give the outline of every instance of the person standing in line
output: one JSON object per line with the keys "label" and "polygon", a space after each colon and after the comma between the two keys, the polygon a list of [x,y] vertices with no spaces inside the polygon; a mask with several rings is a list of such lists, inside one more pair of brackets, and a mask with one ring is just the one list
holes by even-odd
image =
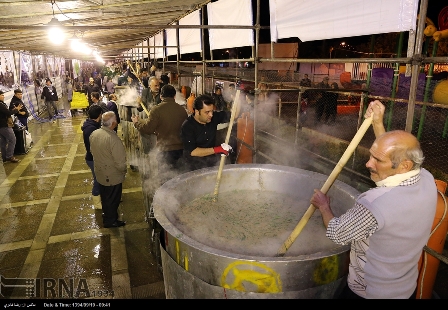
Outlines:
{"label": "person standing in line", "polygon": [[158,149],[157,158],[159,178],[162,182],[166,180],[169,172],[177,168],[177,163],[183,154],[183,145],[180,134],[182,124],[188,117],[186,110],[181,106],[175,102],[176,90],[173,86],[168,84],[162,87],[160,94],[162,101],[159,105],[154,106],[150,111],[149,118],[140,121],[138,115],[133,115],[131,118],[135,128],[141,133],[148,134],[155,134],[157,138],[156,145]]}
{"label": "person standing in line", "polygon": [[108,98],[109,100],[106,106],[109,111],[113,111],[115,113],[117,122],[118,123],[114,130],[117,132],[118,124],[120,124],[120,119],[117,104],[116,105],[117,98],[116,94],[112,93],[113,94],[109,94]]}
{"label": "person standing in line", "polygon": [[[338,99],[338,93],[336,92],[327,92],[326,95],[327,101],[325,104],[325,123],[328,124],[334,124],[336,120]],[[331,86],[332,90],[337,91],[338,89],[338,84],[335,82],[331,84]]]}
{"label": "person standing in line", "polygon": [[[148,111],[153,107],[151,106],[157,105],[161,102],[160,95],[160,85],[159,80],[155,77],[154,76],[149,78],[148,82],[149,88],[144,88],[142,91],[141,97],[139,101],[146,107]],[[140,106],[136,109],[140,112],[144,111],[143,110],[143,107]]]}
{"label": "person standing in line", "polygon": [[109,95],[115,93],[115,84],[111,81],[113,80],[109,77],[106,78],[108,79],[105,85],[106,91]]}
{"label": "person standing in line", "polygon": [[51,120],[52,120],[54,116],[58,114],[58,111],[56,102],[59,100],[56,89],[52,84],[51,80],[48,77],[46,80],[46,85],[43,89],[41,96],[42,97],[40,98],[45,100],[45,105],[47,109],[50,121]]}
{"label": "person standing in line", "polygon": [[351,244],[349,268],[347,284],[339,298],[348,299],[368,299],[372,298],[391,299],[408,299],[415,298],[418,275],[418,263],[424,247],[429,238],[436,210],[437,200],[437,190],[434,178],[427,170],[421,167],[424,157],[418,140],[410,133],[400,130],[386,132],[383,123],[385,107],[380,101],[376,100],[370,103],[365,116],[369,117],[373,112],[373,127],[376,138],[370,149],[370,158],[366,164],[371,178],[378,186],[359,195],[356,199],[354,206],[338,217],[335,216],[330,205],[330,197],[315,189],[310,202],[321,212],[323,222],[326,228],[326,236],[335,243],[345,245]]}
{"label": "person standing in line", "polygon": [[10,110],[4,101],[4,92],[0,90],[0,136],[1,150],[3,162],[8,162],[17,163],[21,161],[14,157],[14,151],[16,143],[16,138],[12,128],[14,125],[13,120],[11,116],[18,113],[22,106],[23,105],[19,103],[14,109]]}
{"label": "person standing in line", "polygon": [[84,90],[89,104],[89,108],[93,103],[93,101],[91,96],[92,92],[96,92],[101,93],[101,91],[100,86],[99,86],[94,82],[94,78],[90,76],[89,81],[87,85],[86,84]]}
{"label": "person standing in line", "polygon": [[14,95],[11,100],[9,108],[10,110],[14,110],[19,104],[22,105],[22,108],[18,110],[17,117],[22,124],[23,126],[24,124],[25,129],[28,130],[28,125],[27,127],[28,121],[29,113],[24,104],[22,100],[22,90],[20,89],[15,89],[14,91]]}
{"label": "person standing in line", "polygon": [[216,111],[227,111],[227,104],[224,99],[222,93],[222,88],[218,85],[216,85],[213,93],[212,96],[215,102],[215,107]]}
{"label": "person standing in line", "polygon": [[89,117],[82,125],[81,129],[83,133],[83,139],[86,151],[85,160],[87,165],[90,169],[92,173],[93,178],[93,182],[92,195],[97,197],[100,193],[99,185],[96,178],[94,170],[94,161],[93,156],[90,150],[90,140],[89,140],[91,133],[101,127],[101,119],[103,112],[100,106],[94,105],[89,109],[88,114]]}
{"label": "person standing in line", "polygon": [[93,92],[91,93],[92,105],[97,105],[101,107],[103,111],[103,113],[108,112],[107,106],[104,102],[100,100],[100,93],[96,92]]}
{"label": "person standing in line", "polygon": [[98,73],[96,77],[94,78],[94,82],[100,89],[101,94],[103,90],[103,79],[101,75],[101,73]]}
{"label": "person standing in line", "polygon": [[311,87],[312,84],[310,78],[309,80],[308,74],[304,74],[304,78],[301,80],[299,85],[305,87]]}
{"label": "person standing in line", "polygon": [[93,131],[89,138],[91,151],[94,161],[94,169],[97,180],[99,184],[103,215],[103,224],[105,228],[111,228],[124,226],[127,223],[118,219],[118,208],[121,200],[122,192],[122,183],[124,182],[127,170],[126,159],[126,151],[122,141],[114,130],[118,123],[114,112],[110,111],[102,114],[102,125],[100,129]]}
{"label": "person standing in line", "polygon": [[[71,76],[67,76],[66,82],[67,96],[67,101],[70,106],[73,98],[73,80],[69,77]],[[76,115],[71,115],[74,116]]]}

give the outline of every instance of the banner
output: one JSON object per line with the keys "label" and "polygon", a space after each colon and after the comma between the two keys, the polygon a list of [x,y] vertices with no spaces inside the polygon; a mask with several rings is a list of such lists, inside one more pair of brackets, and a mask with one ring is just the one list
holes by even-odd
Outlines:
{"label": "banner", "polygon": [[33,55],[34,71],[38,80],[41,81],[47,77],[46,68],[43,55]]}
{"label": "banner", "polygon": [[57,76],[55,70],[55,63],[54,56],[52,55],[47,55],[45,56],[45,60],[47,71],[47,77],[53,77]]}
{"label": "banner", "polygon": [[73,76],[74,80],[75,79],[81,76],[81,68],[80,61],[76,59],[72,59]]}
{"label": "banner", "polygon": [[33,85],[33,81],[34,71],[32,64],[32,56],[29,54],[20,52],[22,53],[19,54],[20,60],[20,84],[28,86],[29,85]]}
{"label": "banner", "polygon": [[13,89],[15,84],[17,83],[17,78],[15,75],[16,70],[14,60],[14,55],[12,51],[0,51],[0,90],[6,92]]}

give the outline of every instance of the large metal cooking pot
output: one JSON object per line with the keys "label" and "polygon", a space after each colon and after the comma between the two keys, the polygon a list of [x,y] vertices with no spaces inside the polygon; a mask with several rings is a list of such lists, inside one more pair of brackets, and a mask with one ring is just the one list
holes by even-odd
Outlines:
{"label": "large metal cooking pot", "polygon": [[[286,234],[261,242],[259,246],[238,246],[238,239],[230,240],[216,239],[212,230],[219,226],[219,217],[211,214],[190,227],[181,216],[187,205],[198,197],[213,194],[218,168],[201,169],[178,176],[165,183],[157,190],[153,201],[154,215],[165,231],[164,245],[161,249],[166,298],[333,298],[345,283],[348,270],[349,246],[336,245],[325,237],[325,230],[318,210],[311,218],[307,225],[283,258],[275,256],[277,250],[298,222],[309,206],[309,201],[315,188],[321,188],[328,176],[296,168],[273,165],[243,164],[224,166],[220,183],[218,201],[222,197],[236,192],[259,193],[274,193],[296,201],[298,206],[293,220],[288,225]],[[359,194],[357,190],[337,180],[328,193],[332,199],[332,207],[336,215],[340,215],[353,205],[355,197]],[[280,217],[284,207],[281,203],[273,207]],[[241,215],[245,213],[247,206],[242,200],[240,207]],[[260,230],[260,224],[250,228],[252,232]],[[205,225],[205,233],[200,232],[198,227]],[[263,223],[271,222],[272,218],[264,218]]]}

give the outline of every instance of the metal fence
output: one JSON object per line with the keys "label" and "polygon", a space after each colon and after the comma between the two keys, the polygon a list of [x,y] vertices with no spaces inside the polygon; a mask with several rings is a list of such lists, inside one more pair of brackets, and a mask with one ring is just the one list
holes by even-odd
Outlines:
{"label": "metal fence", "polygon": [[[390,90],[391,96],[373,96],[367,85],[368,81],[359,77],[366,77],[362,72],[368,66],[353,66],[352,76],[354,76],[350,85],[341,83],[341,75],[308,74],[311,81],[311,87],[301,87],[299,82],[303,79],[304,73],[289,71],[259,71],[259,81],[267,86],[267,91],[262,91],[260,85],[254,86],[255,69],[251,68],[206,67],[204,91],[196,73],[198,66],[183,66],[178,81],[179,85],[199,85],[199,89],[199,93],[212,93],[215,85],[219,84],[224,87],[224,94],[230,83],[236,83],[241,90],[255,95],[255,106],[252,116],[256,133],[253,145],[245,145],[245,141],[240,141],[240,145],[251,149],[253,154],[253,162],[262,162],[289,165],[315,170],[322,173],[328,173],[336,163],[355,134],[363,120],[365,106],[371,101],[377,99],[386,105],[385,122],[386,130],[405,129],[408,112],[408,99],[392,90],[394,83],[387,83],[379,86]],[[413,113],[412,133],[419,138],[425,157],[424,167],[431,171],[437,179],[448,181],[448,106],[433,102],[434,93],[441,82],[446,80],[430,80],[426,79],[425,88],[419,92],[425,95],[426,102],[417,101]],[[355,174],[369,184],[369,175],[364,163],[368,160],[368,149],[374,140],[373,130],[369,129],[362,140],[350,163],[345,167],[351,174]],[[321,83],[324,77],[328,77],[328,88],[323,88]],[[387,64],[375,64],[371,67],[392,67]],[[317,162],[328,162],[323,166],[316,167]],[[337,84],[337,89],[331,89],[331,84]],[[191,92],[198,92],[193,86]],[[243,95],[240,101],[246,101]]]}

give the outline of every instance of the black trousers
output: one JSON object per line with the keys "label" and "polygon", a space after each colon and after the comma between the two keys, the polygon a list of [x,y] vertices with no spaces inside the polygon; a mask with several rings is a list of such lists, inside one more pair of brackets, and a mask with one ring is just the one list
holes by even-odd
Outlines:
{"label": "black trousers", "polygon": [[102,205],[102,209],[103,225],[110,225],[114,223],[118,218],[118,208],[121,200],[122,192],[122,183],[112,186],[106,186],[99,184],[100,190],[100,196]]}

